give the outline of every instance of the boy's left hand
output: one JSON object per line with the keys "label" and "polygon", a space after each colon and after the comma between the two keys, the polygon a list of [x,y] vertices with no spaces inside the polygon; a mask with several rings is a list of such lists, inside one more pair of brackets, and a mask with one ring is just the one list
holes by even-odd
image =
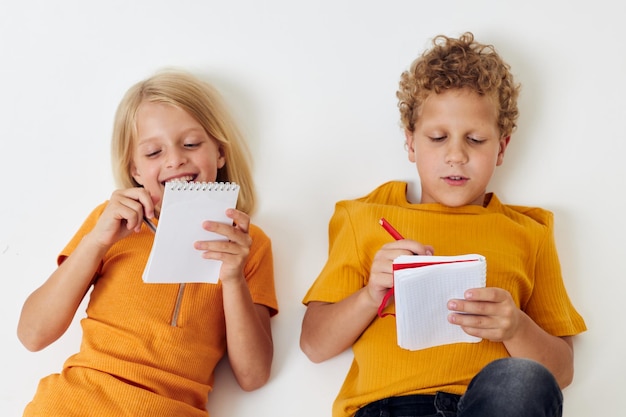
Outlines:
{"label": "boy's left hand", "polygon": [[201,241],[194,242],[194,248],[203,252],[202,257],[208,259],[221,260],[222,264],[220,271],[220,280],[223,282],[233,280],[243,279],[243,269],[250,251],[252,240],[248,233],[250,223],[250,219],[247,214],[235,209],[228,209],[225,214],[233,220],[233,225],[224,224],[219,222],[205,221],[202,226],[205,230],[225,236],[229,240]]}
{"label": "boy's left hand", "polygon": [[447,318],[450,323],[461,326],[467,334],[496,342],[503,342],[513,337],[518,329],[520,319],[519,315],[520,311],[508,291],[494,287],[470,289],[464,293],[465,299],[454,299],[449,301],[447,306],[451,312]]}

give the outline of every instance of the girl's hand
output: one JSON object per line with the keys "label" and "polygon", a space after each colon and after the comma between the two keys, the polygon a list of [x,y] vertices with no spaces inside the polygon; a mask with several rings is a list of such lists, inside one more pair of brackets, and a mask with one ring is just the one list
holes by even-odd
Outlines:
{"label": "girl's hand", "polygon": [[409,239],[403,239],[383,245],[380,250],[376,253],[370,270],[370,275],[368,283],[366,287],[368,292],[374,303],[380,304],[388,290],[393,287],[393,273],[392,264],[394,259],[402,255],[432,255],[434,251],[432,247]]}
{"label": "girl's hand", "polygon": [[493,287],[471,289],[465,292],[463,300],[453,299],[448,302],[448,309],[453,312],[447,317],[449,322],[460,326],[467,334],[496,342],[501,342],[511,339],[516,333],[520,323],[520,310],[515,303],[509,292],[504,289]]}
{"label": "girl's hand", "polygon": [[141,228],[144,216],[148,218],[155,218],[154,204],[148,192],[144,189],[140,187],[118,190],[112,193],[110,200],[99,219],[91,234],[102,247],[108,248],[116,242],[134,232],[138,232]]}
{"label": "girl's hand", "polygon": [[203,252],[201,257],[222,261],[220,273],[220,280],[223,282],[244,279],[243,269],[250,251],[252,240],[248,233],[250,223],[250,219],[248,215],[236,209],[228,209],[225,214],[233,220],[233,225],[229,225],[217,222],[205,221],[202,226],[205,230],[225,236],[229,241],[198,241],[194,243],[194,248]]}

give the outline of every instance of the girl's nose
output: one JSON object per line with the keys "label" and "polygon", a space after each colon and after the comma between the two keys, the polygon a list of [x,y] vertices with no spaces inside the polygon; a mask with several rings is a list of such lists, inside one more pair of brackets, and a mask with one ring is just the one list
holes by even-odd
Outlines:
{"label": "girl's nose", "polygon": [[166,166],[169,168],[176,168],[181,166],[186,163],[187,159],[182,151],[177,149],[170,149],[168,153],[166,161]]}

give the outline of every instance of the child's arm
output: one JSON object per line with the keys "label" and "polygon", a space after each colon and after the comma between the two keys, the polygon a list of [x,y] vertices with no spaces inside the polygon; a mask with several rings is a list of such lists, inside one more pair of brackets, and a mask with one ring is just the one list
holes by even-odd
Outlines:
{"label": "child's arm", "polygon": [[153,207],[149,195],[141,189],[115,191],[93,230],[83,238],[71,255],[65,259],[50,277],[26,299],[21,312],[17,331],[18,337],[25,347],[32,351],[41,350],[58,339],[67,329],[72,321],[77,309],[91,284],[103,256],[113,243],[140,227],[144,212],[144,206],[153,215]]}
{"label": "child's arm", "polygon": [[38,351],[46,347],[58,339],[67,329],[71,323],[75,313],[90,285],[103,253],[100,246],[90,236],[86,236],[75,250],[56,270],[46,281],[27,298],[23,306],[18,324],[18,337],[24,346],[31,351]]}
{"label": "child's arm", "polygon": [[337,355],[352,346],[376,316],[380,305],[386,293],[393,284],[392,263],[395,258],[401,255],[418,254],[424,255],[433,253],[433,248],[411,240],[400,240],[385,245],[377,252],[372,263],[369,280],[367,285],[346,298],[336,303],[314,302],[309,303],[303,320],[300,341],[300,347],[310,360],[317,363],[324,361]]}
{"label": "child's arm", "polygon": [[229,241],[208,241],[196,242],[195,248],[204,251],[203,256],[208,259],[217,259],[223,262],[220,271],[220,279],[222,287],[228,354],[230,364],[238,384],[246,391],[254,390],[264,385],[269,380],[273,356],[273,345],[270,322],[270,310],[265,306],[254,304],[244,274],[244,267],[253,241],[248,234],[250,220],[247,214],[230,208],[226,214],[233,219],[235,226],[226,225],[214,222],[204,222],[205,229],[226,236]]}
{"label": "child's arm", "polygon": [[243,279],[242,282],[228,282],[223,284],[223,293],[228,351],[228,356],[231,367],[238,383],[244,390],[251,391],[261,387],[269,380],[273,356],[273,344],[270,323],[270,313],[267,307],[253,303],[246,283]]}
{"label": "child's arm", "polygon": [[336,303],[329,303],[312,301],[308,305],[303,320],[300,341],[300,348],[312,362],[319,363],[329,359],[341,353],[353,345],[358,338],[369,325],[376,315],[379,305],[369,294],[366,286],[348,297]]}
{"label": "child's arm", "polygon": [[557,337],[546,332],[525,313],[516,306],[510,294],[501,288],[488,287],[469,290],[465,293],[466,300],[451,300],[448,305],[451,310],[462,314],[451,314],[449,318],[450,322],[461,326],[466,333],[496,342],[502,342],[511,356],[532,359],[541,363],[551,371],[563,389],[571,383],[573,376],[573,349],[571,337]]}

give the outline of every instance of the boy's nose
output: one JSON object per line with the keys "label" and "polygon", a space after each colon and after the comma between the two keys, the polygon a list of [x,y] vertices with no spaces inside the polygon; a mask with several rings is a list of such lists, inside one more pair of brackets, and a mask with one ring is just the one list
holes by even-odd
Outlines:
{"label": "boy's nose", "polygon": [[445,162],[448,165],[461,165],[466,163],[468,159],[467,154],[462,144],[451,143],[446,149]]}

